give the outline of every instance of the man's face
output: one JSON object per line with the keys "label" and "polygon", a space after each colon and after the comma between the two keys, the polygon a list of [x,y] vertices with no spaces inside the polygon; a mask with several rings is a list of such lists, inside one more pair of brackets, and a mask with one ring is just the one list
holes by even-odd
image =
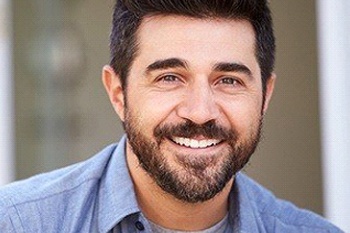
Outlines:
{"label": "man's face", "polygon": [[[157,16],[144,19],[138,31],[138,52],[131,66],[126,89],[122,94],[125,101],[116,110],[124,122],[128,139],[128,152],[137,156],[141,165],[162,189],[181,200],[193,203],[208,200],[221,191],[232,177],[238,171],[247,163],[259,140],[263,112],[267,109],[263,104],[262,87],[260,69],[255,54],[255,35],[251,24],[246,21],[195,19],[177,16]],[[270,95],[270,89],[268,84],[267,95]]]}

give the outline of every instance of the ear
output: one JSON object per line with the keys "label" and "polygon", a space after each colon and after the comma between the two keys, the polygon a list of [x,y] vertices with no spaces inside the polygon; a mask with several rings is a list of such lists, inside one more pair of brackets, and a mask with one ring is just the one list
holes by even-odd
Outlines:
{"label": "ear", "polygon": [[263,113],[265,116],[265,114],[267,110],[273,93],[275,85],[276,78],[276,74],[274,73],[272,73],[270,77],[267,81],[266,85],[265,102],[263,108]]}
{"label": "ear", "polygon": [[122,121],[124,121],[125,115],[125,110],[124,95],[119,75],[117,75],[112,67],[108,65],[107,65],[103,67],[102,76],[102,81],[110,100],[115,111],[118,115]]}

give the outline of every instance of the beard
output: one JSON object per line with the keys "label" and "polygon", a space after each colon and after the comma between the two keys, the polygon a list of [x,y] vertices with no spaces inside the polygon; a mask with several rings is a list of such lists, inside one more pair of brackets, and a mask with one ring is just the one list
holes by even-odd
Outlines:
{"label": "beard", "polygon": [[[199,125],[189,120],[180,124],[168,124],[158,125],[153,131],[153,137],[148,137],[143,133],[143,129],[138,117],[133,115],[127,109],[124,125],[130,146],[133,152],[137,157],[141,166],[146,172],[157,184],[162,190],[180,200],[189,203],[195,203],[207,201],[222,191],[226,185],[233,177],[238,172],[247,164],[251,156],[254,152],[260,139],[262,123],[262,115],[254,128],[250,129],[250,133],[246,139],[241,139],[239,133],[234,129],[227,129],[216,124],[215,121],[210,121],[204,124]],[[193,138],[199,136],[209,139],[216,139],[228,144],[217,153],[200,155],[182,154],[178,151],[169,149],[168,143],[175,143],[170,139],[174,137]],[[176,163],[170,163],[171,158]]]}

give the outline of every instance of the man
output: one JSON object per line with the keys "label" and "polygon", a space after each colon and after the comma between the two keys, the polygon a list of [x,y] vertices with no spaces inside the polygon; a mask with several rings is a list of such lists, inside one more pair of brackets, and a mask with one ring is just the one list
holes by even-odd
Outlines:
{"label": "man", "polygon": [[289,203],[277,199],[269,192],[239,172],[247,162],[258,144],[262,122],[274,88],[275,78],[273,71],[275,45],[269,8],[265,0],[227,0],[215,1],[195,0],[191,1],[179,0],[144,1],[140,0],[126,0],[117,2],[114,14],[111,38],[111,65],[103,67],[103,82],[113,107],[123,123],[127,135],[118,144],[110,146],[88,161],[12,184],[0,191],[0,232],[250,232],[342,232],[313,213],[299,209]]}

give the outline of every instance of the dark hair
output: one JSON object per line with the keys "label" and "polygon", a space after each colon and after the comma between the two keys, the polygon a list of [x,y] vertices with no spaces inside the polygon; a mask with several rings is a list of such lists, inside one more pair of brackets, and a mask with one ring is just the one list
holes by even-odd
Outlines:
{"label": "dark hair", "polygon": [[145,16],[160,15],[165,15],[169,14],[186,16],[196,18],[212,18],[239,19],[248,20],[252,25],[254,29],[256,37],[256,55],[260,66],[263,86],[263,93],[265,94],[267,80],[273,71],[275,52],[275,41],[270,9],[266,0],[117,0],[114,10],[112,32],[110,38],[111,66],[121,79],[122,86],[125,87],[127,83],[127,78],[131,64],[137,52],[136,32],[142,20]]}

